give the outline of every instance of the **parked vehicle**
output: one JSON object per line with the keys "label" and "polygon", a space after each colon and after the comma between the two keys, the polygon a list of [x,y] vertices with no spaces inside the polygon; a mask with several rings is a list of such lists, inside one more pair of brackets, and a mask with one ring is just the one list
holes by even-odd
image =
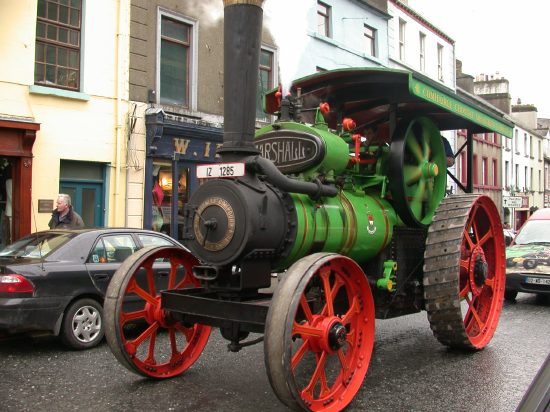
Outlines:
{"label": "parked vehicle", "polygon": [[505,229],[503,230],[505,241],[505,245],[508,246],[511,244],[516,234],[516,233],[514,230],[510,229]]}
{"label": "parked vehicle", "polygon": [[550,207],[535,212],[522,227],[511,244],[506,250],[506,278],[506,284],[505,299],[513,301],[519,292],[542,294],[550,294]]}
{"label": "parked vehicle", "polygon": [[[109,281],[124,260],[137,250],[149,246],[182,246],[167,235],[147,230],[124,228],[106,228],[100,229],[66,230],[51,230],[34,233],[15,242],[0,251],[0,336],[14,333],[51,334],[59,336],[64,344],[75,349],[86,349],[97,345],[104,336],[103,301]],[[153,266],[156,281],[160,290],[168,286],[162,283],[169,273],[169,264],[158,261]]]}

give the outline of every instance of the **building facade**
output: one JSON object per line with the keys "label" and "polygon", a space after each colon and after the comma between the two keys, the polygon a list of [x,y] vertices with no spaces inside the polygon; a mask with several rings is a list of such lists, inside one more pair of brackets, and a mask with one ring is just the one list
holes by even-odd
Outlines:
{"label": "building facade", "polygon": [[[218,161],[216,150],[222,145],[224,100],[223,85],[223,1],[217,0],[184,2],[173,0],[150,1],[132,0],[130,19],[130,62],[129,81],[130,113],[128,127],[127,167],[128,175],[126,183],[128,188],[126,226],[143,227],[164,232],[181,241],[184,207],[190,195],[200,183],[195,174],[195,165]],[[258,124],[269,121],[261,109],[261,92],[275,87],[278,77],[277,51],[268,30],[264,28],[260,65],[260,79],[258,99]]]}
{"label": "building facade", "polygon": [[24,0],[17,2],[0,2],[0,9],[0,51],[6,64],[0,65],[0,152],[2,216],[6,216],[8,192],[5,187],[8,180],[12,181],[11,206],[12,215],[4,234],[9,230],[9,238],[3,236],[4,242],[16,239],[35,230],[47,229],[56,196],[60,192],[71,194],[75,208],[82,216],[87,226],[123,225],[125,212],[125,172],[121,155],[124,151],[128,96],[128,77],[129,1],[41,0]]}

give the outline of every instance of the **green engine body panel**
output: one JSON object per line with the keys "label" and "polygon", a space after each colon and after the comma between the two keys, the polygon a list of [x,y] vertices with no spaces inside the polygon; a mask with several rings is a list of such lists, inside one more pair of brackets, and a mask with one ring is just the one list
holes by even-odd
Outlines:
{"label": "green engine body panel", "polygon": [[392,240],[393,228],[397,221],[397,217],[394,210],[388,202],[380,198],[363,193],[355,193],[342,190],[336,198],[324,198],[320,201],[312,200],[309,196],[301,194],[291,194],[295,207],[297,219],[297,235],[291,253],[281,266],[285,268],[300,258],[315,252],[335,252],[349,257],[361,264],[376,256]]}

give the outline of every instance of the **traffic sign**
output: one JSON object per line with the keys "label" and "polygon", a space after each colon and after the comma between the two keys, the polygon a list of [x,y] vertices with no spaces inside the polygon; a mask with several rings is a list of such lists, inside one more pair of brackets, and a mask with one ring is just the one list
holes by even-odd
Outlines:
{"label": "traffic sign", "polygon": [[522,197],[518,196],[504,196],[503,199],[503,203],[504,207],[511,208],[521,208],[522,206]]}

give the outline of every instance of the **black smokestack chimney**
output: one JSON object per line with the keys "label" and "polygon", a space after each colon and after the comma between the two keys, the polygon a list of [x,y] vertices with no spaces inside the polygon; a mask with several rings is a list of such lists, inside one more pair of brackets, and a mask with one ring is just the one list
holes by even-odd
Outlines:
{"label": "black smokestack chimney", "polygon": [[261,41],[263,12],[262,8],[263,0],[224,0],[224,143],[220,150],[225,160],[231,160],[251,154],[259,153],[253,143],[255,128],[257,89],[258,85],[259,60]]}

